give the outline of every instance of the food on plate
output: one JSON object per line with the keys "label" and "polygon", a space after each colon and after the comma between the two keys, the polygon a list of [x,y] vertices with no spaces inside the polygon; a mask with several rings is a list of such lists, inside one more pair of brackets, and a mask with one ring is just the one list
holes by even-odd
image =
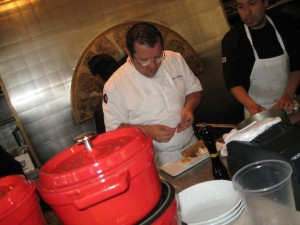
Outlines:
{"label": "food on plate", "polygon": [[191,158],[189,157],[185,157],[187,158],[183,158],[181,161],[181,162],[186,163],[191,161]]}
{"label": "food on plate", "polygon": [[191,160],[191,158],[195,158],[206,152],[206,148],[202,140],[199,140],[199,141],[189,147],[183,151],[182,150],[181,154],[184,158],[180,161],[184,162],[187,162]]}

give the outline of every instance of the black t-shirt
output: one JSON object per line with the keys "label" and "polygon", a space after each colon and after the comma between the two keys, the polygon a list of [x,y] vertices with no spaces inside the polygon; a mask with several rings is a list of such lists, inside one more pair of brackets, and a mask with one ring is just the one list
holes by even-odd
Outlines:
{"label": "black t-shirt", "polygon": [[[246,35],[245,29],[242,21],[238,21],[223,38],[222,43],[222,51],[223,73],[226,85],[230,89],[233,87],[242,85],[248,91],[250,83],[249,79],[255,59],[252,47]],[[290,60],[290,71],[295,71],[300,70],[300,37],[298,28],[294,20],[287,15],[273,15],[269,15],[273,22],[283,41]],[[276,36],[275,30],[271,24],[267,22],[264,28],[257,30],[253,30],[249,29],[253,43],[259,58],[268,58],[277,56],[282,54],[283,51]]]}
{"label": "black t-shirt", "polygon": [[264,59],[273,57],[278,56],[283,54],[283,50],[276,35],[276,32],[273,26],[267,20],[266,26],[261,29],[260,29],[255,30],[249,29],[249,31],[251,35],[253,44],[260,59]]}

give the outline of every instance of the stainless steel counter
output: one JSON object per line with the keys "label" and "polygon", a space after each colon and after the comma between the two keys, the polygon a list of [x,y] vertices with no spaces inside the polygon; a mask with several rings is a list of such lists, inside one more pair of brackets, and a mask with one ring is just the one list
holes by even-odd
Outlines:
{"label": "stainless steel counter", "polygon": [[[159,171],[161,178],[171,183],[175,188],[177,192],[179,192],[195,184],[206,181],[213,180],[211,162],[209,158],[196,165],[190,169],[183,173],[175,177],[173,177],[163,171]],[[223,157],[222,161],[226,163],[226,161]]]}
{"label": "stainless steel counter", "polygon": [[[162,171],[159,171],[160,177],[165,180],[169,182],[174,186],[177,193],[195,184],[211,180],[213,180],[211,162],[209,158],[195,166],[183,173],[175,177],[173,177]],[[251,225],[251,223],[245,211],[243,211],[239,218],[235,221],[234,225]],[[222,161],[227,168],[227,166],[226,157],[221,157]],[[300,212],[298,211],[297,210],[297,216],[299,222],[300,220]]]}

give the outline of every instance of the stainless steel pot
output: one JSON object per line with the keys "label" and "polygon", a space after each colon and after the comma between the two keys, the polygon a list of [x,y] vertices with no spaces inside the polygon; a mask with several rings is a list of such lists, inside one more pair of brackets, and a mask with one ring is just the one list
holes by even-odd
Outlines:
{"label": "stainless steel pot", "polygon": [[250,124],[255,121],[259,121],[267,118],[271,118],[280,117],[283,123],[286,123],[291,124],[289,117],[284,109],[280,108],[276,108],[278,109],[270,109],[256,114],[242,121],[238,124],[221,124],[215,123],[217,124],[211,123],[202,123],[196,124],[197,127],[201,127],[204,124],[214,127],[219,128],[235,128],[238,130],[242,129]]}
{"label": "stainless steel pot", "polygon": [[255,121],[259,121],[267,118],[271,118],[280,117],[282,122],[290,124],[290,121],[288,116],[285,110],[281,108],[278,108],[274,109],[270,109],[256,114],[246,119],[239,123],[236,127],[238,130],[242,129],[250,124]]}

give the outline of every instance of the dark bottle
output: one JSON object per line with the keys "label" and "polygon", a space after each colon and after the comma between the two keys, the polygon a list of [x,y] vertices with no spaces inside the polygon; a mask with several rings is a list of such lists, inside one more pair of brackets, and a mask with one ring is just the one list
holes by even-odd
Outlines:
{"label": "dark bottle", "polygon": [[216,179],[230,180],[226,167],[223,164],[219,157],[219,155],[216,148],[215,136],[213,127],[203,124],[199,130],[198,131],[199,136],[200,136],[203,141],[209,152],[212,164],[212,169],[213,177]]}

